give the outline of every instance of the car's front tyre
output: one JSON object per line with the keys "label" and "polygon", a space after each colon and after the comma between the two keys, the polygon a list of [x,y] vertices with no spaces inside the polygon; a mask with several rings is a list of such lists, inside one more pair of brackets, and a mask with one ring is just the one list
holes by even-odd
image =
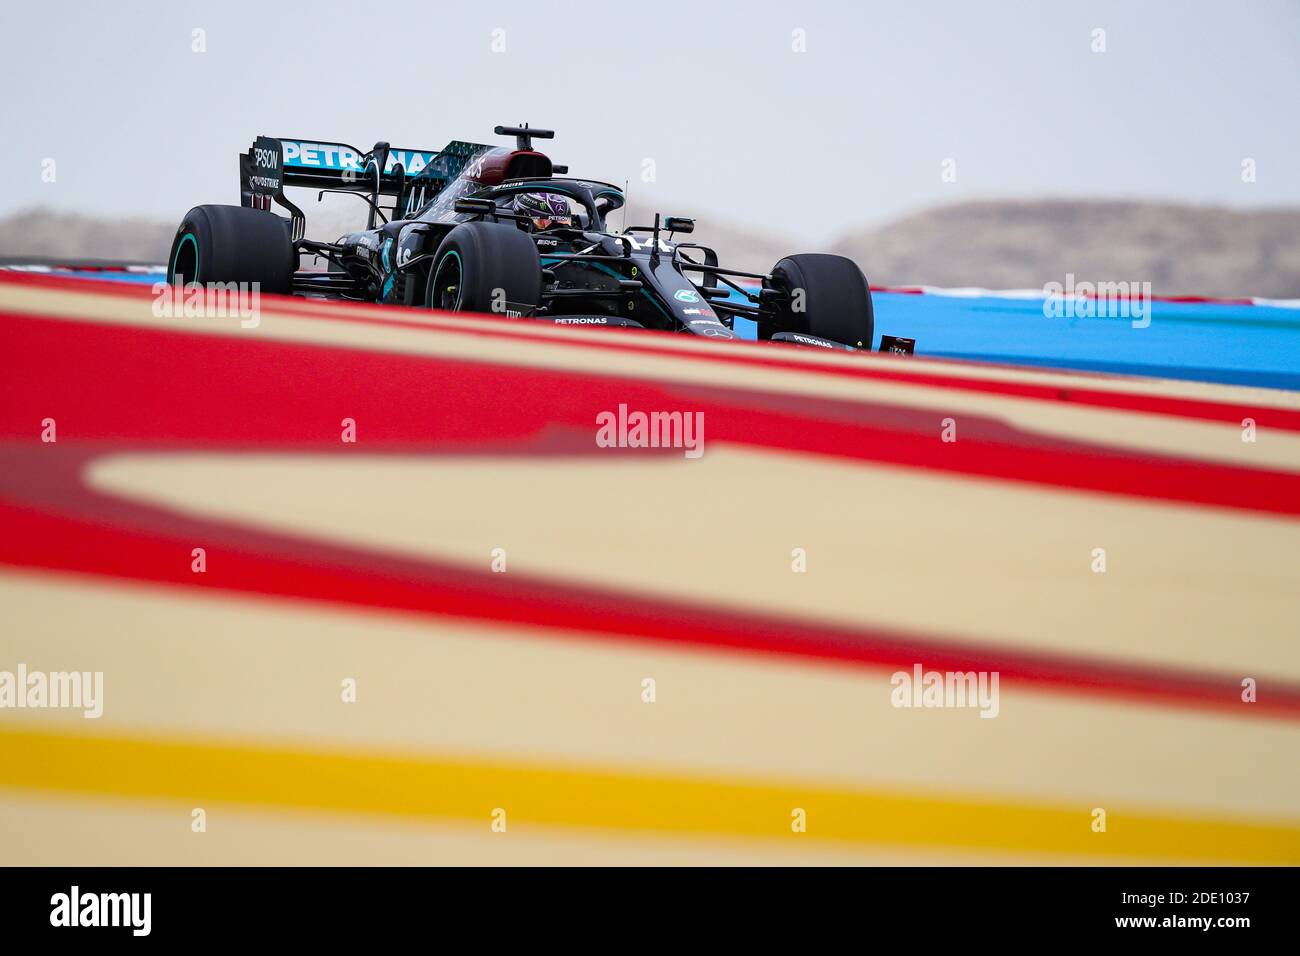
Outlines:
{"label": "car's front tyre", "polygon": [[512,224],[481,222],[465,222],[454,227],[443,240],[436,253],[426,289],[425,303],[429,308],[447,311],[464,311],[527,316],[535,310],[541,299],[542,273],[536,246],[530,237]]}
{"label": "car's front tyre", "polygon": [[874,317],[869,281],[856,263],[842,256],[826,254],[800,254],[782,258],[771,271],[770,286],[785,294],[776,307],[776,314],[771,324],[772,331],[800,332],[858,348],[871,350],[874,336]]}

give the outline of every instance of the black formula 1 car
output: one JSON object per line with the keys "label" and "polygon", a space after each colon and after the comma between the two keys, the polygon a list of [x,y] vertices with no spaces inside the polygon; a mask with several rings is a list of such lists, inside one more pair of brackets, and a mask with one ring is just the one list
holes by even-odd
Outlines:
{"label": "black formula 1 car", "polygon": [[[721,267],[713,249],[674,239],[693,231],[694,219],[655,216],[653,224],[613,231],[606,220],[625,203],[624,191],[610,183],[566,177],[567,170],[533,148],[533,139],[552,139],[552,130],[496,126],[495,134],[516,137],[514,149],[453,140],[440,151],[396,149],[383,142],[364,152],[342,143],[260,136],[240,159],[241,206],[201,205],[187,212],[173,242],[167,272],[171,284],[259,282],[262,291],[487,313],[573,325],[641,327],[725,339],[736,338],[736,319],[746,319],[748,336],[832,349],[871,350],[874,312],[868,281],[857,265],[845,257],[820,254],[789,255],[764,276]],[[284,193],[288,185],[357,195],[369,206],[367,228],[329,243],[305,239],[305,215]],[[884,349],[910,352],[910,341],[885,337]],[[327,262],[327,269],[302,270],[302,260]],[[288,219],[271,211],[273,202],[291,213]]]}

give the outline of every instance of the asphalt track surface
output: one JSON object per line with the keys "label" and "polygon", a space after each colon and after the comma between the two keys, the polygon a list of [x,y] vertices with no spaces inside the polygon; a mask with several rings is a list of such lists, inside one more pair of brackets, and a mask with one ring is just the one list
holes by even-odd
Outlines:
{"label": "asphalt track surface", "polygon": [[[229,319],[156,318],[147,285],[0,274],[3,374],[0,378],[0,669],[104,671],[105,712],[97,721],[70,710],[0,709],[0,853],[8,863],[895,862],[1300,863],[1300,650],[1295,639],[1300,547],[1300,394],[1278,389],[787,348],[265,297],[256,330]],[[704,412],[705,454],[596,447],[596,415],[618,408]],[[891,706],[891,673],[924,669],[999,672],[999,713]],[[357,442],[340,442],[342,419],[356,421]],[[193,548],[205,548],[207,572],[191,571]],[[494,548],[506,550],[508,571],[491,571]],[[191,832],[193,809],[206,811],[207,832]],[[57,421],[57,443],[40,441],[47,418]],[[343,680],[356,680],[357,702],[341,701]],[[1257,701],[1242,702],[1243,679],[1257,682]],[[807,572],[791,572],[794,548],[806,553]]]}

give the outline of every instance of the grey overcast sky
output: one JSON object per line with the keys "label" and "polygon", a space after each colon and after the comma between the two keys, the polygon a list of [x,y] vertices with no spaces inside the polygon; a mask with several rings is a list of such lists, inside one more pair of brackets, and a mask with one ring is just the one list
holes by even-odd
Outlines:
{"label": "grey overcast sky", "polygon": [[[1293,0],[1090,0],[916,0],[875,3],[826,0],[527,2],[504,0],[368,3],[339,0],[197,2],[48,0],[7,4],[1,41],[0,214],[37,205],[105,214],[175,218],[200,202],[238,202],[235,156],[259,133],[435,149],[454,137],[493,142],[492,125],[525,121],[558,130],[549,152],[578,174],[631,184],[632,194],[667,212],[759,226],[816,241],[934,204],[981,197],[1050,196],[1170,199],[1248,207],[1300,205],[1300,4]],[[1256,160],[1257,182],[1241,182],[1244,158]],[[42,182],[42,161],[55,159],[56,182]],[[942,163],[955,159],[956,182],[941,181]],[[205,30],[206,52],[192,52],[194,29]],[[1105,30],[1105,53],[1092,52],[1098,28]],[[654,182],[641,182],[646,159],[654,160]]]}

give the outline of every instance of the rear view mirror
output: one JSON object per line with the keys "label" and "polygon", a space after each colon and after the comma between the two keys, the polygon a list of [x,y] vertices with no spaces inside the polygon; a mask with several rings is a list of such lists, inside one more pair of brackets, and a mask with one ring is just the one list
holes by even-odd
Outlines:
{"label": "rear view mirror", "polygon": [[670,216],[666,219],[664,227],[668,232],[688,234],[694,231],[695,220],[691,218]]}

